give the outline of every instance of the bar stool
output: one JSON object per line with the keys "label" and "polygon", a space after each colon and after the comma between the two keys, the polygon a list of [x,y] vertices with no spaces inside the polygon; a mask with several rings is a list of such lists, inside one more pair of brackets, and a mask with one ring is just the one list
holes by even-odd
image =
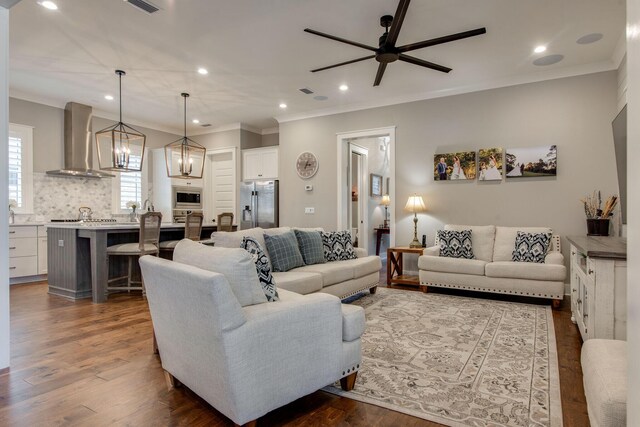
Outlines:
{"label": "bar stool", "polygon": [[[112,291],[124,291],[141,290],[144,296],[145,293],[143,281],[132,281],[133,265],[133,258],[145,255],[153,255],[157,256],[159,253],[159,238],[162,219],[162,214],[159,212],[148,212],[140,216],[140,224],[139,241],[136,243],[128,243],[113,245],[107,247],[107,256],[108,260],[114,256],[127,256],[128,260],[128,275],[107,280],[106,294]],[[111,283],[123,281],[123,279],[127,279],[126,286],[111,286]]]}
{"label": "bar stool", "polygon": [[217,231],[233,231],[233,227],[232,226],[233,222],[234,214],[230,212],[225,212],[227,213],[222,213],[217,216]]}
{"label": "bar stool", "polygon": [[[204,216],[203,213],[190,213],[186,215],[185,226],[185,233],[184,238],[199,242],[201,234]],[[160,242],[159,248],[163,253],[172,254],[177,244],[180,240],[169,240]]]}

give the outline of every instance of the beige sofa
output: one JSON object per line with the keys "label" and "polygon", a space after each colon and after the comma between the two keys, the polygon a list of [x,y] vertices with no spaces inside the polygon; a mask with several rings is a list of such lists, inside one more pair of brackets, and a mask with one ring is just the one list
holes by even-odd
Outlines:
{"label": "beige sofa", "polygon": [[[366,250],[355,247],[358,258],[351,260],[337,261],[299,267],[286,272],[274,272],[273,275],[278,289],[283,289],[300,294],[308,294],[316,292],[321,292],[331,294],[343,299],[368,289],[374,294],[379,280],[379,272],[381,268],[381,261],[379,256],[368,256]],[[263,229],[258,227],[234,232],[214,232],[211,237],[216,247],[240,247],[243,237],[248,236],[255,238],[264,249],[268,258],[268,251],[264,242],[264,234],[277,235],[294,229],[287,227],[283,227],[271,229]],[[322,231],[319,227],[311,230]]]}
{"label": "beige sofa", "polygon": [[552,232],[550,228],[535,227],[497,227],[492,225],[484,226],[446,225],[444,230],[472,230],[472,245],[475,259],[467,259],[440,257],[438,241],[434,247],[425,248],[424,254],[418,261],[420,283],[427,287],[442,287],[552,299],[555,306],[563,299],[566,270],[563,256],[560,251],[560,237],[553,235],[550,249],[543,263],[512,262],[512,256],[518,231],[533,233]]}

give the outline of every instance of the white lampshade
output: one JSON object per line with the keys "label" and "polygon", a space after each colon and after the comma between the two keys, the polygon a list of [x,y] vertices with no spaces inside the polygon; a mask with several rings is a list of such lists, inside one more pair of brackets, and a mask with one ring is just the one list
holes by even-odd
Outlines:
{"label": "white lampshade", "polygon": [[382,196],[382,199],[380,204],[383,206],[389,206],[390,204],[390,198],[388,194],[386,194]]}
{"label": "white lampshade", "polygon": [[405,207],[405,210],[414,213],[422,212],[426,211],[426,207],[424,202],[421,196],[415,195],[414,196],[410,196]]}

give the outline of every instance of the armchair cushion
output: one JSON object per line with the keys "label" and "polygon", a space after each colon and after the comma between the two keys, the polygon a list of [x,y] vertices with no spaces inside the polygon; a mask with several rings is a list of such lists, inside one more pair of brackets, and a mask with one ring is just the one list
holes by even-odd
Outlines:
{"label": "armchair cushion", "polygon": [[266,246],[271,258],[271,263],[275,272],[285,272],[297,267],[304,266],[304,261],[298,246],[298,242],[293,231],[289,231],[281,234],[274,235],[266,234],[264,235]]}
{"label": "armchair cushion", "polygon": [[229,283],[232,291],[242,307],[267,302],[267,299],[259,283],[254,261],[249,253],[240,247],[234,248],[221,248],[216,246],[212,247],[200,244],[188,239],[183,239],[176,246],[173,256],[173,260],[179,263],[190,265],[205,270],[223,274]]}
{"label": "armchair cushion", "polygon": [[420,270],[433,271],[447,273],[454,273],[476,275],[484,276],[486,264],[488,263],[482,260],[470,259],[463,259],[424,255],[419,257],[418,262],[418,266]]}
{"label": "armchair cushion", "polygon": [[270,265],[263,249],[255,239],[251,237],[244,237],[242,242],[241,247],[251,254],[256,267],[256,270],[260,284],[266,297],[268,302],[278,301],[279,297],[276,287],[276,283],[272,275]]}
{"label": "armchair cushion", "polygon": [[360,338],[364,332],[365,328],[365,318],[364,309],[358,306],[347,304],[341,304],[342,314],[342,340],[345,341],[350,342]]}
{"label": "armchair cushion", "polygon": [[566,274],[566,269],[564,265],[537,263],[528,263],[508,261],[501,261],[487,264],[485,268],[485,274],[489,277],[522,279],[552,281],[564,281]]}

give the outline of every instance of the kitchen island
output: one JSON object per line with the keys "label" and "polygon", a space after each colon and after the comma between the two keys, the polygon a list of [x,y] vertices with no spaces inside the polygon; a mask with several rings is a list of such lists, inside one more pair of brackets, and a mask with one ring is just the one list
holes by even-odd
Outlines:
{"label": "kitchen island", "polygon": [[[107,259],[107,246],[123,243],[138,242],[139,234],[139,224],[135,223],[51,223],[46,225],[48,238],[47,252],[48,258],[48,279],[49,293],[73,299],[92,298],[94,303],[107,302],[106,288],[108,278],[122,275],[126,264],[115,257],[110,263]],[[185,224],[163,223],[161,227],[160,241],[183,239]],[[217,225],[203,225],[201,238],[208,239],[213,231],[217,231]]]}

